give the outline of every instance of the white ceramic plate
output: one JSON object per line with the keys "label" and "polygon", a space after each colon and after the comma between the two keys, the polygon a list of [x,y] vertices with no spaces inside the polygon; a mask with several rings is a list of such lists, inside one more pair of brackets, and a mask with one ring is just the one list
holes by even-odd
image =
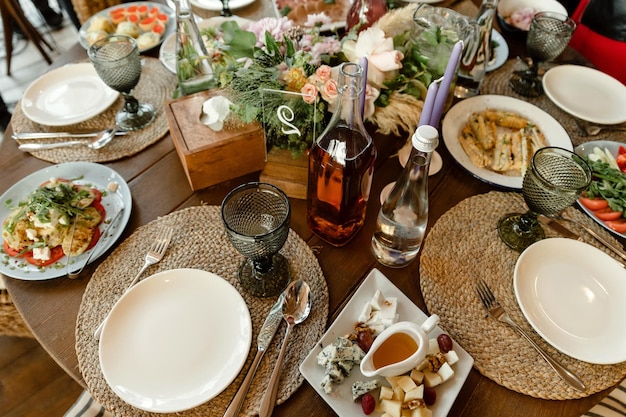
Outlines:
{"label": "white ceramic plate", "polygon": [[62,126],[74,124],[90,119],[108,108],[117,98],[119,93],[109,87],[100,79],[91,63],[79,63],[75,64],[69,64],[44,74],[28,86],[21,99],[21,108],[25,115],[34,122],[50,126]]}
{"label": "white ceramic plate", "polygon": [[626,86],[614,78],[600,71],[587,67],[575,65],[563,65],[554,67],[547,71],[542,80],[543,87],[547,96],[560,108],[574,116],[590,122],[605,124],[617,124],[626,121]]}
{"label": "white ceramic plate", "polygon": [[[223,6],[221,0],[190,0],[191,4],[201,9],[212,11],[221,11]],[[256,0],[229,0],[229,9],[233,10],[241,8],[253,3]]]}
{"label": "white ceramic plate", "polygon": [[105,380],[118,396],[131,405],[143,410],[162,413],[177,412],[195,407],[213,398],[225,389],[239,373],[246,360],[251,345],[252,327],[249,311],[243,298],[231,284],[213,273],[194,269],[176,269],[161,272],[146,278],[122,296],[114,306],[103,328],[99,348],[100,363]]}
{"label": "white ceramic plate", "polygon": [[548,145],[560,147],[572,151],[573,147],[568,134],[558,121],[538,107],[524,101],[511,97],[496,95],[480,95],[463,100],[452,107],[445,115],[442,126],[443,139],[446,146],[456,161],[474,176],[488,183],[510,189],[521,190],[523,177],[519,176],[507,176],[484,168],[480,168],[474,165],[466,154],[458,140],[458,135],[467,121],[470,114],[474,112],[479,112],[490,108],[514,112],[534,122],[544,134]]}
{"label": "white ceramic plate", "polygon": [[[160,42],[148,48],[140,48],[140,52],[144,52],[152,49],[156,47],[170,34],[175,31],[176,23],[176,19],[175,12],[168,6],[160,3],[145,1],[133,2],[125,3],[102,10],[91,17],[83,24],[79,30],[79,42],[84,49],[89,49],[89,43],[86,38],[92,19],[96,16],[102,16],[109,17],[110,11],[120,8],[125,8],[132,6],[147,5],[149,9],[153,7],[156,7],[160,9],[161,13],[165,13],[168,17],[168,20]],[[143,33],[141,29],[139,33]]]}
{"label": "white ceramic plate", "polygon": [[509,48],[507,43],[503,36],[497,31],[493,28],[491,36],[492,42],[495,42],[497,44],[493,51],[495,55],[486,66],[486,70],[489,72],[499,68],[507,61],[509,53]]}
{"label": "white ceramic plate", "polygon": [[[317,357],[323,346],[336,341],[337,337],[345,335],[352,331],[355,323],[365,303],[371,300],[376,290],[380,290],[385,297],[397,297],[399,320],[410,320],[421,324],[427,319],[426,315],[379,270],[374,268],[358,289],[337,318],[299,367],[300,371],[310,384],[340,417],[350,417],[363,415],[360,403],[352,400],[351,389],[353,382],[367,380],[360,372],[358,367],[353,369],[351,375],[344,380],[342,384],[334,385],[332,394],[326,394],[320,386],[325,370],[317,364]],[[456,372],[453,378],[440,386],[436,387],[437,399],[434,405],[429,407],[433,412],[433,417],[445,417],[448,413],[454,402],[473,366],[473,358],[460,346],[454,341],[454,349],[459,357],[459,361],[451,367]],[[442,333],[441,328],[437,327],[428,336],[432,338]]]}
{"label": "white ceramic plate", "polygon": [[[161,62],[171,73],[176,74],[176,33],[172,33],[163,41],[159,53],[159,58]],[[219,27],[224,21],[234,20],[238,23],[239,27],[245,30],[251,22],[250,20],[236,16],[228,17],[218,17],[220,16],[198,21],[197,24],[200,30],[212,27]]]}
{"label": "white ceramic plate", "polygon": [[[626,146],[626,144],[617,142],[600,140],[601,141],[595,141],[587,142],[577,146],[575,149],[576,153],[581,156],[586,156],[593,153],[594,148],[607,149],[613,156],[617,156],[619,147],[622,146]],[[591,210],[588,209],[578,201],[577,202],[580,208],[600,225],[619,237],[626,238],[626,234],[619,233],[608,227],[603,220],[596,217]]]}
{"label": "white ceramic plate", "polygon": [[[0,198],[0,221],[4,221],[14,206],[24,199],[37,187],[53,177],[70,179],[79,184],[87,184],[103,191],[102,203],[106,211],[106,217],[109,221],[116,215],[123,205],[125,211],[120,219],[107,232],[107,236],[103,236],[104,241],[95,248],[99,251],[91,258],[90,263],[94,261],[101,256],[118,240],[130,218],[132,206],[132,201],[129,187],[125,180],[115,171],[105,166],[89,162],[70,162],[48,167],[31,174],[18,182],[5,192]],[[0,273],[15,278],[26,280],[45,280],[65,276],[67,258],[63,258],[54,264],[43,268],[37,267],[17,258],[12,258],[2,251],[0,266]],[[91,251],[87,252],[71,259],[77,263],[83,261],[90,255]],[[108,183],[116,182],[118,186],[115,192],[107,191]],[[103,223],[99,226],[102,232],[107,228],[108,224]],[[4,240],[0,239],[4,245]]]}
{"label": "white ceramic plate", "polygon": [[626,316],[626,271],[621,264],[597,248],[577,240],[561,238],[552,238],[539,241],[522,252],[516,264],[514,275],[514,288],[517,299],[523,313],[535,330],[549,343],[560,351],[576,359],[597,364],[613,364],[626,361],[626,328],[623,321]]}

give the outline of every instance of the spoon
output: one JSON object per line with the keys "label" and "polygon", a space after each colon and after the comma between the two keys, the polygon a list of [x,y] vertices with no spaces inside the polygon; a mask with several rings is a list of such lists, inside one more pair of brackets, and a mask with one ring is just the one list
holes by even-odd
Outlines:
{"label": "spoon", "polygon": [[279,377],[287,346],[290,334],[295,325],[301,323],[308,317],[311,308],[310,289],[307,283],[301,280],[291,282],[285,291],[285,297],[282,309],[283,317],[287,323],[287,328],[276,365],[272,373],[267,390],[264,395],[261,404],[259,412],[259,417],[267,417],[271,416],[277,397]]}
{"label": "spoon", "polygon": [[42,150],[76,146],[86,146],[91,149],[97,150],[106,146],[115,136],[118,128],[110,128],[101,132],[89,142],[81,141],[78,140],[54,143],[34,143],[22,144],[17,148],[24,151]]}
{"label": "spoon", "polygon": [[598,135],[602,130],[621,131],[626,131],[626,126],[623,127],[619,126],[606,126],[590,125],[586,125],[584,128],[587,135],[592,136]]}

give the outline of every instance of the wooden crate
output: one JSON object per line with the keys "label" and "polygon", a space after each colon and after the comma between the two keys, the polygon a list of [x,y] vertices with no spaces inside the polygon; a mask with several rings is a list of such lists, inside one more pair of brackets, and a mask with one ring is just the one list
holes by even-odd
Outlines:
{"label": "wooden crate", "polygon": [[267,162],[260,175],[260,181],[272,184],[283,190],[288,197],[300,199],[306,199],[308,175],[308,153],[294,159],[290,151],[272,148],[268,154],[267,158]]}
{"label": "wooden crate", "polygon": [[169,101],[165,105],[165,112],[173,141],[193,191],[200,189],[263,169],[265,165],[266,155],[264,132],[260,123],[256,122],[236,128],[231,128],[215,131],[200,122],[200,117],[203,103],[210,97],[220,92],[212,90]]}

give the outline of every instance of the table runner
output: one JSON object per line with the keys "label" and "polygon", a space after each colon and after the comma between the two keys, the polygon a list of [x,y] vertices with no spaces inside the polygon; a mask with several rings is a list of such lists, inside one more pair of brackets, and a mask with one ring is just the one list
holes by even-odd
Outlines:
{"label": "table runner", "polygon": [[[43,160],[55,163],[61,163],[75,161],[108,162],[136,154],[160,139],[168,132],[169,128],[163,109],[163,103],[167,100],[171,99],[176,85],[176,77],[167,70],[157,58],[142,57],[143,68],[140,80],[133,93],[139,101],[152,104],[157,114],[155,120],[144,129],[130,132],[124,136],[117,136],[106,146],[98,150],[92,150],[84,146],[61,148],[48,150],[30,151],[33,156]],[[18,133],[27,132],[57,132],[64,131],[75,132],[101,130],[111,127],[115,124],[115,115],[125,102],[121,94],[116,101],[106,110],[94,117],[86,121],[66,126],[48,126],[39,124],[26,117],[21,108],[21,99],[16,106],[11,121],[13,131]],[[57,139],[41,139],[36,142],[58,142]],[[20,144],[34,142],[25,140],[19,140]]]}
{"label": "table runner", "polygon": [[[420,260],[420,286],[429,313],[440,315],[441,325],[474,359],[476,368],[484,375],[499,384],[512,390],[538,398],[557,400],[581,398],[615,385],[626,375],[626,362],[613,365],[596,365],[577,360],[559,352],[540,337],[526,320],[517,303],[513,288],[513,273],[518,254],[500,241],[497,230],[497,223],[500,217],[511,212],[523,212],[527,210],[520,193],[493,192],[467,198],[443,215],[432,228],[425,241]],[[510,327],[488,316],[473,288],[477,279],[484,279],[514,321],[523,327],[543,349],[582,379],[589,389],[584,393],[578,392],[562,381],[526,340]],[[608,232],[575,208],[571,207],[565,212],[568,216],[591,227],[598,233],[620,245]],[[571,225],[571,229],[584,238],[585,242],[594,245],[609,255],[615,256],[577,226]],[[545,226],[546,238],[560,236]]]}
{"label": "table runner", "polygon": [[[626,134],[623,132],[605,130],[594,136],[587,136],[578,125],[575,117],[566,112],[553,103],[545,93],[536,98],[526,97],[520,95],[513,91],[509,85],[509,81],[514,70],[519,69],[517,59],[510,59],[500,68],[487,74],[481,87],[480,95],[489,95],[487,94],[510,96],[530,103],[538,107],[548,113],[562,125],[569,135],[574,147],[589,141],[602,140],[611,140],[626,143]],[[556,66],[555,64],[543,64],[548,68]],[[581,61],[580,65],[585,65]]]}
{"label": "table runner", "polygon": [[[237,277],[238,265],[244,258],[232,246],[228,240],[221,221],[220,209],[216,206],[197,206],[177,211],[138,228],[131,236],[122,243],[98,266],[86,288],[78,315],[76,331],[76,348],[80,370],[93,397],[117,417],[153,416],[166,416],[170,414],[150,413],[132,407],[114,394],[104,379],[99,365],[98,346],[93,334],[98,325],[119,298],[143,263],[145,254],[161,228],[165,226],[173,226],[175,231],[171,244],[163,260],[146,271],[144,277],[165,270],[179,268],[197,268],[215,273],[228,281],[237,288],[244,298],[250,311],[253,327],[252,346],[246,362],[239,375],[227,389],[212,400],[185,412],[171,414],[178,416],[213,416],[222,415],[241,384],[256,352],[256,339],[261,326],[277,297],[263,299],[251,297],[241,290]],[[324,332],[328,313],[328,288],[317,260],[310,248],[294,231],[290,229],[289,237],[281,252],[290,262],[292,279],[305,279],[311,288],[312,307],[310,316],[304,323],[294,328],[287,350],[278,392],[278,404],[286,401],[304,381],[299,371],[299,365]],[[261,400],[277,358],[286,327],[283,320],[257,371],[241,413],[248,416],[257,415]]]}

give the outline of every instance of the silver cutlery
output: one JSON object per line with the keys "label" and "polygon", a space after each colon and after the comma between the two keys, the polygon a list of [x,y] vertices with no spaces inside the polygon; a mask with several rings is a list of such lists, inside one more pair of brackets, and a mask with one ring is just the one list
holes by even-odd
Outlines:
{"label": "silver cutlery", "polygon": [[622,125],[597,125],[591,124],[587,122],[576,119],[576,122],[578,126],[583,132],[586,136],[595,136],[606,130],[611,131],[626,131],[626,126]]}
{"label": "silver cutlery", "polygon": [[[148,267],[161,261],[165,254],[172,238],[173,230],[171,227],[165,227],[159,234],[146,254],[144,264],[124,292],[125,294],[127,292],[138,282],[140,277]],[[108,317],[109,313],[100,324],[94,333],[95,340],[99,340],[104,325]]]}
{"label": "silver cutlery", "polygon": [[31,151],[53,149],[65,147],[82,146],[86,146],[91,149],[96,150],[100,149],[110,143],[115,136],[117,130],[115,127],[104,131],[97,135],[90,141],[85,141],[79,140],[50,143],[28,143],[19,145],[18,149],[24,151]]}
{"label": "silver cutlery", "polygon": [[287,329],[282,344],[280,352],[265,393],[262,399],[259,412],[259,417],[270,417],[274,408],[278,391],[278,384],[286,349],[291,332],[296,325],[301,323],[308,317],[311,308],[310,289],[307,283],[301,280],[291,282],[285,291],[285,297],[282,309],[283,317],[287,323]]}
{"label": "silver cutlery", "polygon": [[226,411],[223,417],[234,417],[238,416],[247,394],[252,380],[260,363],[276,332],[282,320],[282,308],[285,296],[284,292],[279,297],[266,318],[257,338],[257,352],[246,376]]}
{"label": "silver cutlery", "polygon": [[586,392],[586,386],[578,377],[551,357],[538,345],[532,339],[516,322],[511,319],[509,315],[496,299],[493,293],[486,283],[481,278],[476,285],[476,291],[480,300],[490,316],[511,326],[520,333],[564,381],[577,390],[582,392]]}
{"label": "silver cutlery", "polygon": [[[65,132],[34,132],[12,133],[11,137],[15,140],[49,139],[64,138],[81,138],[98,137],[114,129],[110,128],[99,131],[77,133]],[[128,131],[119,129],[115,131],[115,136],[123,136],[128,134]]]}

